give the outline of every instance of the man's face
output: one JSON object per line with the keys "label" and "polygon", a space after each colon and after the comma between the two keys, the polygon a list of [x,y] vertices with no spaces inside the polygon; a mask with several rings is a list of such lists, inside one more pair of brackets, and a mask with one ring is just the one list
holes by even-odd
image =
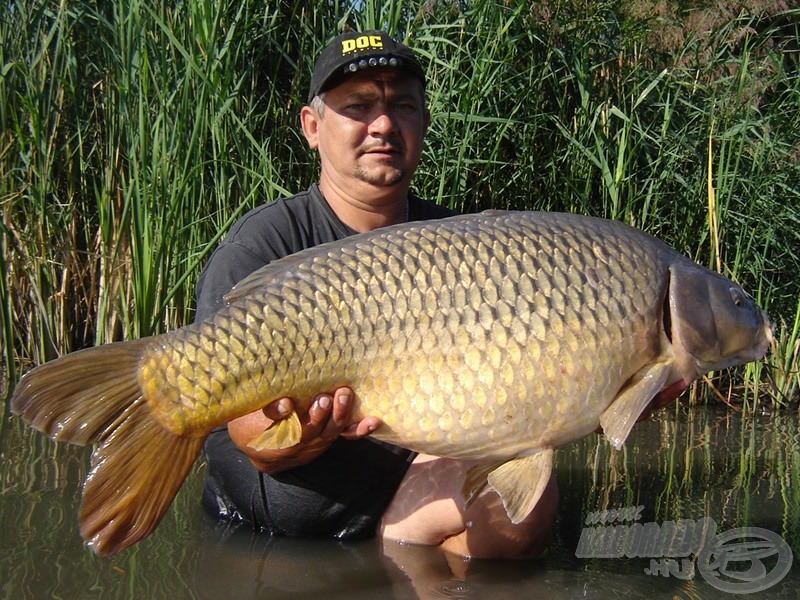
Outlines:
{"label": "man's face", "polygon": [[418,164],[429,117],[424,101],[421,82],[413,76],[403,71],[390,69],[371,69],[348,75],[343,82],[325,93],[322,115],[310,109],[303,114],[303,128],[310,146],[319,150],[323,176],[339,187],[360,184],[381,187],[407,185]]}

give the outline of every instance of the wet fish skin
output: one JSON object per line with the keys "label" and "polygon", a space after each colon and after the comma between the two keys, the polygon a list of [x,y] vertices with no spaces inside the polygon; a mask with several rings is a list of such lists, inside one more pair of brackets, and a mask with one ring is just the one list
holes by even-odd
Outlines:
{"label": "wet fish skin", "polygon": [[[208,320],[160,336],[78,352],[37,368],[22,380],[12,399],[12,409],[53,437],[79,443],[99,442],[85,488],[81,516],[83,534],[100,554],[116,552],[148,534],[156,526],[211,428],[259,408],[280,397],[311,398],[316,392],[350,384],[357,394],[354,420],[371,414],[383,420],[374,437],[428,454],[484,460],[465,484],[465,499],[474,498],[487,483],[500,494],[512,520],[520,521],[534,506],[550,474],[553,448],[588,434],[601,425],[612,443],[621,446],[636,419],[661,390],[687,383],[706,371],[760,359],[771,340],[770,320],[737,285],[689,261],[656,239],[617,222],[561,213],[493,212],[390,227],[313,248],[269,265],[235,286],[227,306]],[[250,443],[259,448],[284,447],[297,439],[300,424],[295,414]],[[156,479],[161,487],[152,507],[141,500]],[[165,465],[163,456],[178,456],[177,465]],[[309,410],[301,399],[299,413]]]}
{"label": "wet fish skin", "polygon": [[[356,388],[360,405],[368,406],[370,414],[382,414],[386,429],[439,429],[419,419],[442,418],[451,410],[462,411],[465,428],[484,411],[490,393],[501,407],[508,400],[495,394],[494,378],[497,371],[509,389],[536,378],[531,370],[542,372],[537,396],[543,393],[545,381],[558,396],[569,395],[575,380],[560,377],[560,369],[574,375],[582,358],[591,371],[599,340],[594,330],[579,343],[576,330],[585,329],[584,316],[573,309],[568,315],[557,314],[549,305],[560,303],[568,271],[576,277],[585,270],[594,292],[604,279],[612,284],[603,293],[611,297],[617,287],[662,292],[645,282],[663,280],[665,265],[656,263],[627,281],[603,275],[580,264],[572,266],[541,233],[533,252],[516,251],[518,258],[502,265],[489,253],[513,255],[508,251],[493,249],[493,235],[479,229],[454,243],[444,228],[445,242],[435,248],[422,231],[392,240],[398,246],[382,255],[380,239],[360,250],[356,245],[312,253],[315,259],[300,264],[309,275],[273,280],[262,273],[241,285],[231,298],[239,300],[211,321],[164,338],[143,359],[139,378],[143,389],[168,429],[182,435],[230,420],[246,406],[245,412],[259,408],[264,400],[262,390],[272,390],[298,398],[308,398],[319,388],[328,389],[347,383]],[[624,334],[605,305],[600,305],[594,321],[603,326],[607,339],[622,339]],[[637,303],[660,312],[657,301],[630,296],[628,308],[616,307],[616,312],[630,311]],[[419,404],[414,411],[394,405],[397,394]],[[453,371],[443,371],[444,356],[457,365]],[[566,343],[575,351],[562,358],[559,346]],[[645,314],[641,320],[657,328],[657,320]],[[588,297],[581,302],[591,309],[596,300]],[[305,343],[286,352],[285,344]],[[517,377],[514,370],[527,369],[525,377]],[[554,275],[542,276],[541,270],[556,270]],[[529,396],[522,387],[515,396]],[[627,352],[629,356],[640,352],[639,347]],[[578,325],[565,328],[567,319]],[[289,360],[299,354],[303,361]]]}
{"label": "wet fish skin", "polygon": [[[674,347],[662,335],[662,315],[671,267],[682,274],[682,286],[715,281],[724,289],[712,291],[728,302],[730,282],[689,262],[667,247],[619,223],[549,215],[519,217],[513,214],[460,217],[443,228],[435,224],[370,237],[367,244],[311,250],[290,274],[270,266],[239,286],[231,297],[237,301],[210,322],[166,338],[143,358],[139,378],[146,397],[166,426],[179,436],[208,430],[209,422],[219,424],[283,395],[309,399],[315,391],[348,384],[358,390],[359,415],[379,415],[385,424],[375,437],[433,453],[464,458],[499,458],[540,445],[537,438],[584,435],[596,427],[596,419],[621,387],[639,369]],[[749,305],[741,311],[751,319],[742,341],[734,338],[737,317],[729,318],[727,337],[747,350],[764,327],[763,317],[742,292]],[[709,290],[696,289],[675,308],[678,323],[694,298],[708,299]],[[675,363],[676,376],[697,377],[695,365]],[[595,409],[582,427],[573,412],[584,404]],[[705,371],[724,361],[711,352]],[[695,331],[702,323],[693,322],[678,331]]]}

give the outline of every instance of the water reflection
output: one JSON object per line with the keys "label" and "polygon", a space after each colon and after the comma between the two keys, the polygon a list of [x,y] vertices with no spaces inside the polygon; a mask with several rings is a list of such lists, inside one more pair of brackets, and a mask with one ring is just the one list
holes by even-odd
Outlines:
{"label": "water reflection", "polygon": [[[271,539],[209,522],[199,504],[203,467],[198,464],[155,534],[117,557],[101,560],[83,547],[76,528],[80,486],[88,465],[87,450],[51,442],[21,425],[20,420],[5,414],[0,424],[0,584],[4,597],[27,598],[287,598],[410,599],[599,598],[719,598],[722,594],[700,577],[685,580],[672,576],[644,574],[651,562],[645,558],[576,558],[575,553],[589,512],[641,506],[641,521],[660,523],[672,520],[714,518],[720,532],[747,525],[762,527],[782,536],[797,553],[800,548],[800,442],[797,414],[785,412],[745,419],[727,409],[677,409],[660,413],[656,418],[638,425],[623,450],[616,451],[597,435],[556,452],[556,471],[562,496],[553,541],[545,559],[512,561],[466,561],[436,550],[373,540],[349,544],[303,540]],[[747,598],[795,598],[800,587],[800,569],[796,560],[788,576],[776,586]]]}
{"label": "water reflection", "polygon": [[[198,571],[198,589],[202,598],[222,598],[226,589],[239,598],[392,598],[401,599],[519,598],[519,586],[527,581],[531,592],[544,590],[542,575],[545,569],[543,561],[467,561],[434,548],[404,545],[389,541],[371,540],[354,543],[320,542],[282,538],[270,539],[240,531],[231,533],[219,532],[205,540],[202,546]],[[228,585],[231,580],[235,580],[233,589]]]}

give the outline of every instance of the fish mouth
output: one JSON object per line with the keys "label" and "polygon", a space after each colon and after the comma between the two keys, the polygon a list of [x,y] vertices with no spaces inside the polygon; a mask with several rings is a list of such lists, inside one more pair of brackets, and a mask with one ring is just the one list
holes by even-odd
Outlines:
{"label": "fish mouth", "polygon": [[774,325],[771,321],[767,313],[762,310],[762,316],[764,323],[764,327],[766,331],[766,347],[773,346],[774,348],[776,341],[774,334]]}
{"label": "fish mouth", "polygon": [[750,346],[737,354],[731,355],[724,360],[704,360],[699,357],[694,356],[698,369],[698,375],[713,371],[741,365],[754,361],[763,359],[770,347],[774,353],[777,345],[774,335],[774,327],[766,312],[762,310],[761,313],[762,321],[762,325]]}
{"label": "fish mouth", "polygon": [[760,310],[760,314],[762,326],[759,332],[760,336],[759,340],[755,345],[752,353],[753,357],[749,360],[757,360],[762,358],[771,347],[775,352],[776,346],[776,341],[774,333],[774,327],[768,315],[764,310]]}
{"label": "fish mouth", "polygon": [[775,332],[774,325],[765,311],[762,311],[762,314],[764,322],[764,333],[765,331],[763,346],[761,353],[762,358],[770,348],[774,354],[778,352],[777,341],[775,337]]}

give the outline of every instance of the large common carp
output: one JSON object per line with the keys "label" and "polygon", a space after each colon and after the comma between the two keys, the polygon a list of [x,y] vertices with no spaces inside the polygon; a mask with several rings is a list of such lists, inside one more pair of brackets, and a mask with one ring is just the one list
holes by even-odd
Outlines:
{"label": "large common carp", "polygon": [[[355,391],[354,421],[370,414],[383,420],[374,437],[423,453],[482,461],[469,475],[463,492],[467,502],[488,484],[501,496],[511,520],[518,523],[533,509],[550,475],[553,449],[602,428],[611,443],[619,448],[637,419],[658,395],[674,397],[702,373],[762,358],[772,338],[769,320],[737,284],[693,263],[653,237],[618,222],[566,214],[496,211],[389,227],[312,248],[265,266],[235,287],[222,310],[210,319],[165,334],[78,351],[40,366],[22,378],[11,400],[13,411],[53,438],[81,444],[98,443],[84,488],[80,517],[82,534],[98,554],[113,554],[151,533],[181,485],[211,429],[285,395],[303,401],[318,392],[349,384]],[[250,443],[256,448],[283,447],[296,441],[300,426],[297,415],[280,421]],[[310,405],[298,402],[302,414]]]}

